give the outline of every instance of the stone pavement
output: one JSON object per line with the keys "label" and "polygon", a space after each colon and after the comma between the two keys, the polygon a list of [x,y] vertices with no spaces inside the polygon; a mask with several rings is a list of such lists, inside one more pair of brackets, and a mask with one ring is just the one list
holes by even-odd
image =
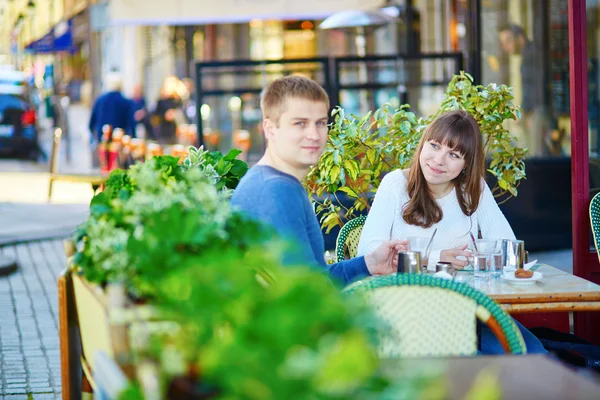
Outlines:
{"label": "stone pavement", "polygon": [[60,364],[60,355],[58,331],[58,304],[56,278],[65,265],[65,258],[60,240],[50,240],[0,247],[1,254],[17,258],[21,268],[13,275],[6,277],[0,277],[0,400],[27,399],[44,400],[61,398]]}
{"label": "stone pavement", "polygon": [[71,235],[79,225],[85,221],[89,214],[89,206],[85,204],[32,204],[10,203],[0,203],[0,246],[8,244],[51,238],[63,238]]}

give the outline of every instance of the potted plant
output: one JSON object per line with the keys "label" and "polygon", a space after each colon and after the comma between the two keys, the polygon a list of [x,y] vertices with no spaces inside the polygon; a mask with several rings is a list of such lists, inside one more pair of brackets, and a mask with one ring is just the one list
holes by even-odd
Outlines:
{"label": "potted plant", "polygon": [[[95,351],[101,349],[110,355],[114,344],[109,327],[110,314],[116,303],[121,307],[135,300],[145,302],[154,295],[154,287],[167,268],[177,268],[177,255],[211,241],[211,245],[225,238],[228,229],[237,222],[237,216],[227,219],[229,195],[247,169],[246,163],[236,159],[240,151],[233,150],[225,156],[191,147],[189,155],[182,165],[176,157],[162,156],[134,165],[128,171],[116,170],[111,173],[104,191],[93,198],[90,207],[90,217],[78,230],[74,238],[77,248],[72,261],[72,278],[84,353],[93,368]],[[202,234],[198,233],[199,227],[203,227]],[[122,296],[129,295],[129,300]]]}
{"label": "potted plant", "polygon": [[[492,191],[496,197],[504,201],[511,196],[517,196],[519,182],[525,178],[524,158],[528,151],[515,145],[515,138],[505,127],[505,121],[520,119],[520,107],[513,104],[512,90],[508,86],[492,84],[485,86],[473,84],[473,78],[463,71],[451,79],[438,112],[427,118],[418,118],[406,104],[393,111],[388,103],[373,112],[361,117],[346,114],[339,106],[333,113],[334,120],[331,125],[325,150],[318,163],[311,170],[303,183],[315,202],[322,227],[328,233],[332,228],[339,226],[370,209],[371,200],[385,174],[393,170],[407,167],[417,147],[419,141],[427,125],[440,114],[447,111],[461,109],[470,112],[479,124],[487,157],[491,159],[488,170],[498,180]],[[350,202],[339,201],[340,192],[349,197]]]}

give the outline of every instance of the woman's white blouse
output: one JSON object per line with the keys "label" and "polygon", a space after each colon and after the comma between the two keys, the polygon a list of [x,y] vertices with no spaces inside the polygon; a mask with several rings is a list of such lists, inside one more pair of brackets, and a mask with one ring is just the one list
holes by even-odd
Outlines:
{"label": "woman's white blouse", "polygon": [[482,178],[482,184],[484,188],[478,208],[471,218],[464,215],[459,205],[454,189],[444,197],[436,200],[443,213],[442,220],[428,228],[407,224],[402,217],[402,213],[409,200],[407,189],[407,180],[402,170],[395,170],[384,177],[376,193],[373,204],[363,228],[358,248],[358,255],[368,254],[384,241],[391,240],[404,240],[410,237],[430,237],[437,227],[437,232],[433,242],[428,264],[428,269],[435,269],[435,264],[439,261],[440,251],[457,247],[469,243],[469,231],[477,238],[478,226],[484,239],[516,239],[508,222],[499,208],[488,186]]}

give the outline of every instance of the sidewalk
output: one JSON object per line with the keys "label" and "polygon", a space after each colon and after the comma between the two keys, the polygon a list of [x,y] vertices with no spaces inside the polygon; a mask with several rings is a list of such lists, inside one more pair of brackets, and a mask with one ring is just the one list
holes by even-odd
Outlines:
{"label": "sidewalk", "polygon": [[26,244],[0,247],[0,254],[17,259],[20,267],[17,272],[7,277],[0,277],[0,400],[61,400],[60,355],[60,346],[58,334],[58,299],[56,278],[66,264],[61,241],[43,241]]}
{"label": "sidewalk", "polygon": [[49,204],[30,204],[0,203],[0,246],[11,244],[51,238],[65,238],[71,235],[79,225],[85,222],[89,214],[89,208],[87,204],[71,204],[67,205]]}

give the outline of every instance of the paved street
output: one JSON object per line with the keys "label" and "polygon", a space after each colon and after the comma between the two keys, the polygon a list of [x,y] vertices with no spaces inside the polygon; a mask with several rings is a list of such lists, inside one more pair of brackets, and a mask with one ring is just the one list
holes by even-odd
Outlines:
{"label": "paved street", "polygon": [[18,258],[20,266],[18,272],[8,277],[0,277],[0,400],[25,399],[32,398],[37,400],[60,399],[60,355],[58,333],[57,294],[56,278],[65,265],[65,259],[60,241],[43,241],[0,248],[0,254]]}

